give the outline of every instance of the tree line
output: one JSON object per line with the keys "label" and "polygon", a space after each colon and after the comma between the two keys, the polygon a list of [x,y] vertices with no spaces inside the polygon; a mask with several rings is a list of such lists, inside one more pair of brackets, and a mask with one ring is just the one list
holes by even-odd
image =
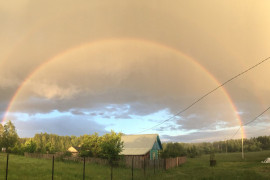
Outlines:
{"label": "tree line", "polygon": [[[183,156],[194,157],[199,156],[203,154],[219,153],[232,152],[241,152],[242,150],[242,139],[229,139],[231,140],[222,141],[218,141],[210,143],[211,142],[195,143],[173,143],[171,142],[167,143],[163,143],[163,152],[161,152],[161,156],[164,157],[172,157]],[[255,137],[248,139],[244,139],[243,143],[244,145],[244,150],[245,152],[249,152],[265,150],[270,150],[270,136],[258,136],[260,137]]]}
{"label": "tree line", "polygon": [[41,133],[37,134],[32,138],[20,138],[17,134],[16,129],[14,125],[10,120],[4,126],[0,123],[0,145],[1,149],[4,148],[8,152],[18,154],[24,154],[24,152],[35,153],[49,153],[64,152],[68,153],[67,150],[70,146],[77,147],[81,147],[80,156],[89,157],[97,157],[104,158],[108,159],[110,163],[119,159],[120,157],[119,155],[122,150],[123,146],[123,142],[121,140],[121,133],[116,133],[112,131],[101,136],[96,133],[89,135],[86,134],[78,137],[74,136],[61,136],[54,134]]}
{"label": "tree line", "polygon": [[[47,153],[66,152],[69,147],[80,147],[80,156],[108,158],[108,159],[119,158],[115,155],[122,151],[123,147],[123,142],[121,142],[121,133],[116,133],[112,131],[100,137],[97,133],[90,135],[86,134],[78,137],[74,136],[60,136],[55,134],[41,133],[37,134],[32,138],[19,138],[14,125],[10,120],[5,125],[0,124],[0,149],[5,148],[7,152],[22,154],[25,152],[34,153]],[[202,154],[220,153],[229,152],[241,152],[242,148],[242,139],[229,139],[231,140],[224,141],[196,143],[163,143],[163,150],[160,155],[165,158],[170,157],[184,156],[193,157],[199,156]],[[270,136],[260,136],[248,139],[244,139],[244,151],[246,152],[266,150],[270,150]]]}

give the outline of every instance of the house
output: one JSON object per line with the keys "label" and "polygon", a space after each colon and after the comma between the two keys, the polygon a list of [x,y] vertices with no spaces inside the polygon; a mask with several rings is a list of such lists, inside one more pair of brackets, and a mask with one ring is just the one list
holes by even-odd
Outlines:
{"label": "house", "polygon": [[2,147],[2,152],[6,152],[6,148],[4,147]]}
{"label": "house", "polygon": [[123,155],[128,156],[137,156],[143,158],[152,160],[160,158],[159,157],[159,151],[162,150],[162,147],[160,139],[158,135],[159,134],[145,134],[141,135],[123,135],[121,138],[122,142],[123,140],[123,146],[124,144],[123,151],[119,154]]}
{"label": "house", "polygon": [[67,151],[72,153],[72,157],[73,155],[74,157],[79,155],[80,149],[80,147],[76,147],[72,146],[70,147],[69,147]]}

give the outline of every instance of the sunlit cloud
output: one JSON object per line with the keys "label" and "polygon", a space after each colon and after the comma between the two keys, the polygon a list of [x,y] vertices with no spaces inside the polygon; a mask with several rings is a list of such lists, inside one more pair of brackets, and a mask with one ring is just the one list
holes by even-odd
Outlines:
{"label": "sunlit cloud", "polygon": [[[0,114],[3,120],[6,111],[8,111],[6,118],[14,121],[20,137],[30,137],[39,132],[56,133],[62,135],[79,135],[96,132],[103,133],[113,130],[128,134],[137,133],[147,129],[144,133],[159,133],[165,140],[191,142],[220,140],[234,133],[240,125],[239,118],[245,124],[254,118],[268,106],[270,101],[270,91],[269,74],[270,62],[266,62],[221,88],[183,113],[179,113],[200,97],[213,89],[230,78],[269,56],[270,40],[269,12],[270,8],[269,2],[259,2],[232,4],[228,2],[189,2],[159,2],[143,1],[125,2],[121,0],[117,3],[96,1],[78,3],[70,1],[47,2],[22,0],[17,2],[2,2],[0,8],[0,50]],[[269,134],[264,128],[269,126],[269,112],[246,127],[247,137]]]}

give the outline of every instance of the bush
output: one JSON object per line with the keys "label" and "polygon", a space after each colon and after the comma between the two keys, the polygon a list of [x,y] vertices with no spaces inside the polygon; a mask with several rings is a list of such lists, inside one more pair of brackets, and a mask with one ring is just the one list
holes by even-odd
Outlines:
{"label": "bush", "polygon": [[93,155],[91,151],[87,150],[84,150],[80,152],[79,156],[82,157],[93,157]]}
{"label": "bush", "polygon": [[71,157],[72,155],[72,153],[68,151],[64,152],[63,156],[66,157]]}

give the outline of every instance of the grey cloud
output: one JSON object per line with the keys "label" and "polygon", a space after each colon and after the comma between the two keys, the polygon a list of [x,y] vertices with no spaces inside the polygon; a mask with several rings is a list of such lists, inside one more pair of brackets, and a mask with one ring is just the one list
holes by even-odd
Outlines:
{"label": "grey cloud", "polygon": [[35,133],[39,133],[43,132],[52,133],[60,135],[74,135],[79,136],[85,134],[92,134],[97,131],[101,135],[107,132],[104,126],[97,123],[96,122],[84,119],[79,119],[75,116],[76,117],[64,116],[56,118],[52,119],[48,118],[30,119],[31,120],[23,121],[18,119],[14,121],[14,123],[17,129],[18,133],[20,137],[33,137]]}
{"label": "grey cloud", "polygon": [[161,136],[161,140],[164,139],[165,141],[178,142],[210,142],[220,140],[224,140],[224,139],[229,137],[228,134],[232,134],[232,131],[230,130],[224,130],[222,131],[216,131],[204,132],[200,132],[200,131],[184,135],[171,136],[169,135],[163,135]]}
{"label": "grey cloud", "polygon": [[126,113],[123,114],[117,115],[116,114],[115,119],[132,119],[130,115]]}
{"label": "grey cloud", "polygon": [[72,110],[71,113],[75,115],[85,115],[87,114],[83,112],[78,110]]}
{"label": "grey cloud", "polygon": [[90,113],[91,116],[96,116],[98,114],[94,113]]}

